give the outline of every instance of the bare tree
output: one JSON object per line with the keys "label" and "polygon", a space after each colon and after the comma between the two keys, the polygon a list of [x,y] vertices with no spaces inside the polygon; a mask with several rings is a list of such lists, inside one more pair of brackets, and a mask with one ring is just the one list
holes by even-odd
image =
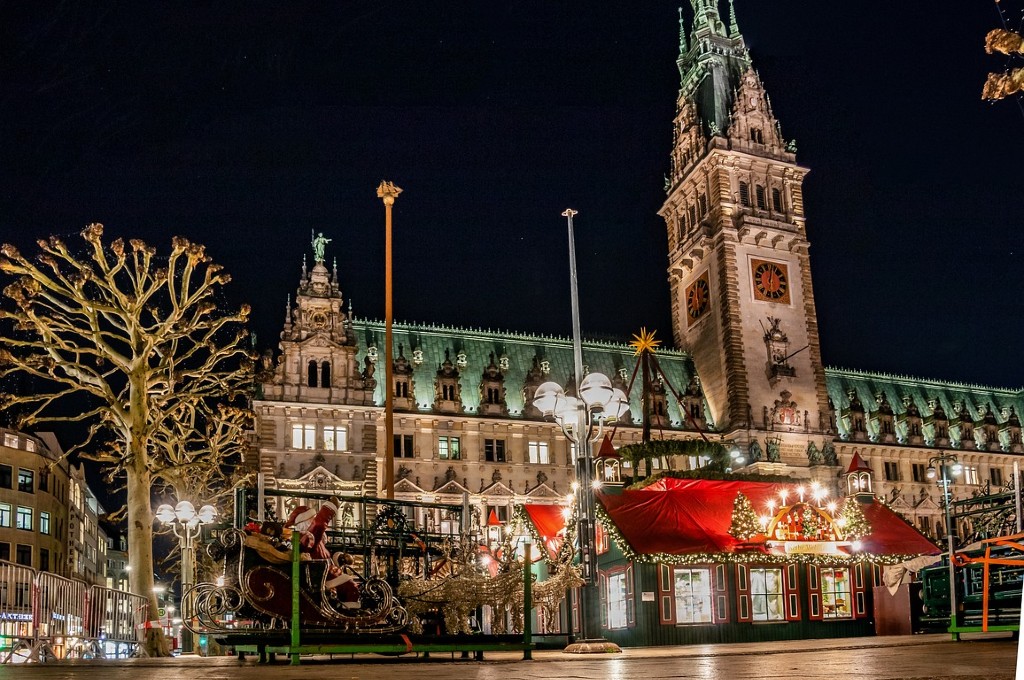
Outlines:
{"label": "bare tree", "polygon": [[[231,278],[206,256],[204,247],[175,236],[169,256],[158,259],[155,249],[139,240],[102,242],[103,226],[93,223],[80,232],[85,243],[79,255],[56,237],[38,241],[41,252],[31,261],[10,244],[0,247],[0,270],[16,278],[3,291],[10,304],[1,309],[0,379],[17,371],[32,376],[47,387],[35,393],[3,396],[0,409],[18,405],[20,428],[57,420],[88,425],[88,434],[68,452],[82,450],[104,463],[109,473],[124,475],[127,493],[128,542],[132,591],[149,597],[151,613],[158,607],[153,590],[153,519],[150,490],[158,479],[185,488],[186,470],[213,469],[229,438],[238,434],[242,404],[251,385],[251,361],[246,350],[248,305],[235,313],[220,313],[215,300],[220,287]],[[159,627],[148,634],[146,648],[154,656],[170,653]],[[183,437],[174,448],[168,444],[177,436]],[[212,438],[200,446],[196,443],[207,435]]]}

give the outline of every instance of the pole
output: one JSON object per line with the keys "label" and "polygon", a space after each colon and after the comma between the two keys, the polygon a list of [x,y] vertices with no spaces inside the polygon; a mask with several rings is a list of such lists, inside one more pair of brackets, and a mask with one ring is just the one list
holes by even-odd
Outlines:
{"label": "pole", "polygon": [[1021,482],[1019,465],[1018,461],[1013,461],[1014,488],[1015,507],[1016,523],[1016,527],[1017,533],[1021,533],[1024,529],[1022,514]]}
{"label": "pole", "polygon": [[394,388],[392,375],[393,371],[393,345],[392,329],[393,319],[392,296],[392,209],[396,196],[403,191],[392,183],[382,180],[377,189],[377,196],[382,199],[385,207],[385,355],[384,359],[385,367],[385,471],[384,480],[386,499],[394,500],[394,442],[393,409]]}
{"label": "pole", "polygon": [[300,665],[300,627],[301,623],[300,610],[300,533],[296,530],[292,535],[291,582],[291,622],[289,654],[290,664],[295,666]]}
{"label": "pole", "polygon": [[957,614],[955,569],[953,561],[954,553],[953,530],[950,513],[949,482],[944,458],[940,463],[942,467],[942,477],[944,492],[944,503],[947,533],[949,582],[950,598],[950,630],[954,639],[958,639],[955,630],[957,626]]}
{"label": "pole", "polygon": [[[181,537],[180,542],[182,554],[182,584],[180,608],[183,621],[191,614],[191,607],[186,608],[186,600],[187,592],[194,582],[193,541],[193,533],[187,525],[183,525],[184,533]],[[193,650],[193,639],[192,632],[183,624],[180,629],[181,635],[181,649],[183,654],[191,654]]]}
{"label": "pole", "polygon": [[525,647],[523,653],[523,660],[532,660],[532,558],[531,541],[528,534],[524,540],[524,580],[523,585],[524,589],[523,604],[524,619],[523,626],[523,640]]}

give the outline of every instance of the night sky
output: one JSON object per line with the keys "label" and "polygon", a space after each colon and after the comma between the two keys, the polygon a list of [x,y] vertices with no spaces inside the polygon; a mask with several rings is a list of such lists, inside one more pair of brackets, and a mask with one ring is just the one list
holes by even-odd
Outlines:
{"label": "night sky", "polygon": [[[670,339],[665,223],[655,214],[663,201],[677,88],[678,2],[561,3],[521,2],[147,2],[0,5],[0,238],[32,252],[34,239],[52,234],[71,235],[93,220],[105,223],[110,234],[143,238],[166,252],[173,234],[199,241],[235,276],[227,297],[252,302],[260,347],[276,346],[288,294],[294,292],[312,228],[333,239],[326,252],[338,260],[342,290],[358,316],[383,317],[383,208],[374,190],[382,178],[404,188],[395,210],[395,315],[400,320],[566,335],[570,332],[566,232],[562,209],[575,207],[584,334],[626,340],[643,325]],[[787,140],[796,138],[799,162],[811,169],[804,191],[823,355],[826,365],[1017,388],[1024,385],[1021,212],[1024,117],[1018,101],[981,102],[985,73],[1004,69],[1006,59],[984,54],[983,37],[1000,19],[993,1],[823,3],[735,0],[739,22]],[[1019,23],[1022,0],[1002,0],[1014,26]]]}

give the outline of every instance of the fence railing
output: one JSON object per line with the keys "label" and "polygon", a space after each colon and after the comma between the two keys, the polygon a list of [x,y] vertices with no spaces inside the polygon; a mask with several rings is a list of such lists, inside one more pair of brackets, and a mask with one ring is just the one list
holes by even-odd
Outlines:
{"label": "fence railing", "polygon": [[18,663],[73,658],[99,658],[136,656],[141,652],[143,636],[149,623],[147,597],[111,589],[0,560],[0,663]]}

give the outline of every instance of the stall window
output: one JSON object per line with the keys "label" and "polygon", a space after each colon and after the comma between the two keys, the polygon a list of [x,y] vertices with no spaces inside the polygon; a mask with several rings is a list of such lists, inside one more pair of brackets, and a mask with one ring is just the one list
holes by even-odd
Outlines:
{"label": "stall window", "polygon": [[751,603],[754,621],[778,621],[785,620],[785,604],[783,592],[783,573],[781,569],[769,568],[750,568],[750,575]]}
{"label": "stall window", "polygon": [[824,618],[848,618],[852,616],[851,603],[850,575],[848,569],[830,568],[821,567],[820,574],[823,614]]}
{"label": "stall window", "polygon": [[607,628],[612,629],[627,628],[627,618],[626,603],[627,599],[626,586],[626,575],[624,571],[607,575]]}
{"label": "stall window", "polygon": [[712,595],[712,580],[710,568],[695,568],[675,567],[674,572],[674,588],[676,619],[676,623],[685,624],[711,623],[713,602]]}

